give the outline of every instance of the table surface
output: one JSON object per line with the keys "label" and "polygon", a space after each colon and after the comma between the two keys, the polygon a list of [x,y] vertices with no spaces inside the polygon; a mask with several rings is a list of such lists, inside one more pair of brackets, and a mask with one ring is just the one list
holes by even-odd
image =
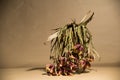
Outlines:
{"label": "table surface", "polygon": [[93,71],[92,69],[91,71],[87,73],[86,71],[86,73],[71,75],[73,76],[50,76],[46,75],[46,73],[43,69],[37,68],[14,68],[0,69],[0,78],[1,78],[0,80],[120,80],[120,67],[92,67]]}

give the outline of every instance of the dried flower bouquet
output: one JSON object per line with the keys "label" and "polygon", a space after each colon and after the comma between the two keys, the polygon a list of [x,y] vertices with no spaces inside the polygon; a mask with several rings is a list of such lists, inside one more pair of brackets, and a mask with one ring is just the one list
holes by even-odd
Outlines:
{"label": "dried flower bouquet", "polygon": [[77,73],[81,73],[85,71],[85,70],[90,68],[91,66],[91,62],[94,61],[94,60],[96,56],[100,57],[99,56],[96,51],[93,45],[92,40],[92,36],[90,32],[86,26],[92,19],[94,14],[93,12],[90,17],[87,18],[88,14],[92,13],[89,11],[81,21],[78,25],[74,20],[71,24],[68,24],[61,28],[54,29],[55,31],[55,33],[54,34],[49,36],[48,41],[51,41],[51,50],[50,59],[53,60],[53,64],[50,64],[46,65],[46,70],[48,75],[58,76],[61,75],[71,75]]}

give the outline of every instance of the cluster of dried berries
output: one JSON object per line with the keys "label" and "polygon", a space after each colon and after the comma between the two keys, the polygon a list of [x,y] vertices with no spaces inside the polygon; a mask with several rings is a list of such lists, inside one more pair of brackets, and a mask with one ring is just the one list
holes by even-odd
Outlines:
{"label": "cluster of dried berries", "polygon": [[84,47],[82,45],[78,44],[74,46],[72,50],[71,48],[71,51],[67,52],[62,56],[58,58],[58,60],[56,64],[52,64],[46,65],[46,70],[48,74],[49,75],[58,76],[63,75],[68,76],[66,75],[71,75],[76,73],[80,73],[85,71],[85,69],[89,68],[91,66],[90,61],[91,63],[94,59],[94,57],[88,53],[85,53],[84,51]]}

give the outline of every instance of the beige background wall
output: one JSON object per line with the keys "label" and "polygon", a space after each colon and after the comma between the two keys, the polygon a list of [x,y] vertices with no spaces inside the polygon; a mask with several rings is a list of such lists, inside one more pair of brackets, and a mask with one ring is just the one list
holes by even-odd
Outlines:
{"label": "beige background wall", "polygon": [[102,64],[119,64],[120,62],[119,56],[120,54],[120,1],[118,0],[1,0],[0,5],[0,67],[11,67],[32,66],[40,66],[49,63],[49,52],[50,46],[49,48],[49,43],[45,46],[43,43],[52,32],[51,29],[58,27],[60,27],[66,24],[71,22],[71,19],[76,19],[77,23],[81,20],[84,15],[90,10],[94,11],[95,13],[94,18],[88,25],[88,27],[91,31],[93,35],[93,39],[97,50],[101,56],[101,58],[102,58],[100,62],[97,61],[94,63],[99,65]]}

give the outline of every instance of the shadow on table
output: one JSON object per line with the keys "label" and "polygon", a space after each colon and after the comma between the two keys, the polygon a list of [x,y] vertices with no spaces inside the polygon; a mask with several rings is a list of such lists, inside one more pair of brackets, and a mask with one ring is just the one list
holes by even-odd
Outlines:
{"label": "shadow on table", "polygon": [[[46,71],[44,67],[34,67],[36,68],[32,68],[25,70],[27,71],[31,71],[38,70],[42,70],[43,71],[42,75],[47,75]],[[79,74],[90,73],[90,71],[85,71],[81,73],[76,73],[74,74]]]}
{"label": "shadow on table", "polygon": [[42,75],[47,75],[46,71],[44,67],[34,67],[36,68],[32,68],[25,70],[28,71],[32,71],[37,70],[41,70],[45,73],[42,73]]}

